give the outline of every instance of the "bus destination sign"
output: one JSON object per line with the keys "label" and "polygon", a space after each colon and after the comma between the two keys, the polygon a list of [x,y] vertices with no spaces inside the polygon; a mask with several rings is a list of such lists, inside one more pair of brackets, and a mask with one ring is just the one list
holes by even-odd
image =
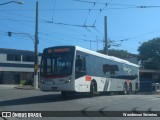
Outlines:
{"label": "bus destination sign", "polygon": [[49,48],[48,53],[59,53],[70,52],[70,48],[58,48],[56,49],[50,49]]}

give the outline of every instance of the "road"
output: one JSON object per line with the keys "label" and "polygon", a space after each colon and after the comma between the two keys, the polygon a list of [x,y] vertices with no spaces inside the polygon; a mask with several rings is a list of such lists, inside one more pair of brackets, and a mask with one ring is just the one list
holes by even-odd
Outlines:
{"label": "road", "polygon": [[[77,111],[82,112],[83,116],[83,117],[54,117],[55,119],[62,120],[70,120],[74,119],[79,120],[101,120],[101,119],[105,120],[109,119],[113,120],[117,119],[118,120],[128,120],[128,118],[135,119],[137,119],[137,117],[125,117],[117,118],[119,117],[114,117],[115,112],[111,113],[111,117],[109,116],[106,117],[104,112],[103,111],[128,111],[131,113],[139,114],[139,111],[147,111],[152,114],[152,111],[160,111],[160,95],[156,94],[156,95],[110,95],[98,95],[92,98],[88,97],[87,95],[83,95],[71,96],[70,98],[64,99],[61,96],[59,92],[50,92],[48,93],[42,92],[38,90],[30,90],[16,89],[12,87],[4,86],[0,86],[0,111]],[[28,120],[32,118],[10,118],[1,117],[0,120],[17,120],[21,119]],[[160,118],[156,117],[141,117],[138,119],[153,120],[157,120]],[[49,117],[48,118],[44,117],[41,118],[36,118],[38,119],[36,120],[46,119],[53,120],[53,118]],[[104,117],[99,117],[95,114],[100,114],[100,113],[104,115]],[[99,112],[91,113],[86,111],[97,111]],[[74,116],[77,112],[73,112]],[[87,117],[91,115],[93,117]]]}

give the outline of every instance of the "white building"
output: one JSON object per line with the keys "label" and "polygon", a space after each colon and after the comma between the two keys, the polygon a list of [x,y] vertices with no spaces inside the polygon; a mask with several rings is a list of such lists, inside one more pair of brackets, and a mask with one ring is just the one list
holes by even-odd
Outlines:
{"label": "white building", "polygon": [[[33,51],[21,50],[10,49],[0,48],[0,84],[20,84],[20,80],[26,80],[31,83],[33,82],[34,70],[34,53]],[[40,62],[41,55],[39,55],[39,60]]]}

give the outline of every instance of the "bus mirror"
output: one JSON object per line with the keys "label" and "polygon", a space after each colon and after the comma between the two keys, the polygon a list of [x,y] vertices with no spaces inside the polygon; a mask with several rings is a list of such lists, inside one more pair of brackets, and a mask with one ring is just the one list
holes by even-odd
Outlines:
{"label": "bus mirror", "polygon": [[81,67],[83,64],[83,60],[81,59],[77,59],[76,62],[76,67]]}

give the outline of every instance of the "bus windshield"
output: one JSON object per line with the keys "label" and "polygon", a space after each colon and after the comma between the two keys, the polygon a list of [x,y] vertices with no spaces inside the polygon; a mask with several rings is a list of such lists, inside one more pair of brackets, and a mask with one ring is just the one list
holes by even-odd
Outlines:
{"label": "bus windshield", "polygon": [[59,77],[68,76],[72,74],[73,58],[74,55],[70,52],[66,52],[68,53],[57,53],[45,54],[42,56],[41,65],[41,69],[40,71],[42,76],[46,76],[49,75],[47,76]]}

